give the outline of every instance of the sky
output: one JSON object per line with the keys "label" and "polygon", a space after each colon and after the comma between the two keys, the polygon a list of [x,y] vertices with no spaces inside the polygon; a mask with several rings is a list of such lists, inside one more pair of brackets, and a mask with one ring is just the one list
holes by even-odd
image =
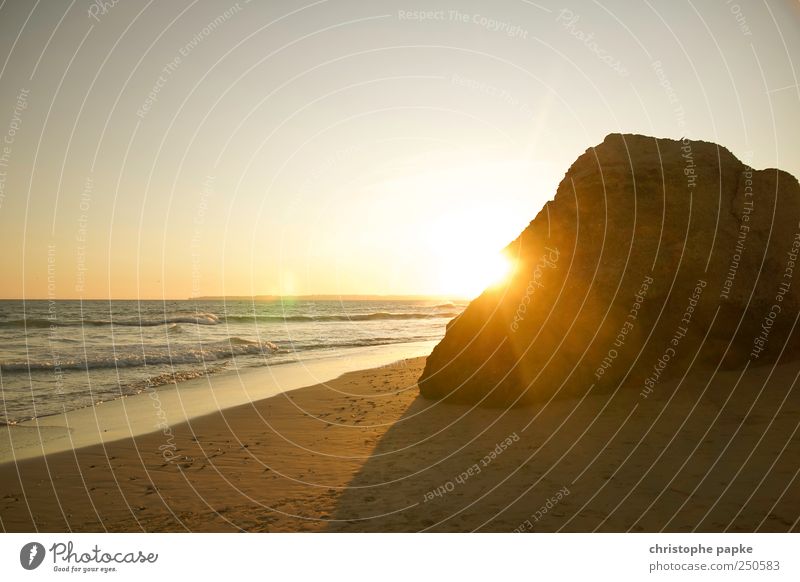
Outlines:
{"label": "sky", "polygon": [[472,295],[480,288],[496,254],[534,218],[576,157],[614,131],[719,142],[755,168],[779,167],[800,177],[800,2],[715,1],[563,2],[504,0],[495,2],[281,1],[4,1],[0,8],[0,298],[182,298],[211,295],[298,294],[407,294]]}

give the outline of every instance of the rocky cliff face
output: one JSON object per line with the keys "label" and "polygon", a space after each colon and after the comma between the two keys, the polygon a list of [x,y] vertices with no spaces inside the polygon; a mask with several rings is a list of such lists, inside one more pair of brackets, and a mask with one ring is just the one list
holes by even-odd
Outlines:
{"label": "rocky cliff face", "polygon": [[751,170],[724,147],[706,142],[614,134],[579,157],[568,170],[554,197],[505,251],[516,263],[515,273],[503,287],[485,291],[448,328],[444,339],[434,348],[420,379],[420,392],[426,397],[499,406],[517,405],[561,395],[584,395],[588,390],[623,389],[639,391],[645,399],[667,378],[681,377],[691,365],[727,368],[761,364],[796,353],[799,344],[793,332],[800,304],[800,186],[794,177],[777,169]]}

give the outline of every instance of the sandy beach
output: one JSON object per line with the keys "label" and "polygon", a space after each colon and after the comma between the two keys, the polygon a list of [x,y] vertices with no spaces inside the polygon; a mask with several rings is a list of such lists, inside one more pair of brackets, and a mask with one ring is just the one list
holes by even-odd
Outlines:
{"label": "sandy beach", "polygon": [[6,531],[477,531],[797,531],[800,502],[798,418],[800,401],[795,385],[800,369],[797,363],[715,374],[698,372],[682,381],[661,385],[647,401],[637,394],[595,394],[512,410],[477,408],[420,398],[416,382],[426,359],[412,358],[381,367],[344,374],[334,380],[215,412],[172,427],[168,439],[162,431],[1,465],[0,527]]}

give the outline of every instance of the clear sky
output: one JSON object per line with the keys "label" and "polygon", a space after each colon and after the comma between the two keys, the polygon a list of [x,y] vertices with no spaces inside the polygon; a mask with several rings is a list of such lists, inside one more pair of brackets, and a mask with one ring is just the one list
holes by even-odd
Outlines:
{"label": "clear sky", "polygon": [[521,231],[551,196],[571,161],[612,131],[721,142],[754,168],[779,167],[800,176],[800,2],[746,2],[665,0],[582,2],[357,1],[117,2],[6,0],[0,8],[0,244],[2,260],[0,298],[181,298],[194,295],[305,294],[472,294],[478,289],[495,253]]}

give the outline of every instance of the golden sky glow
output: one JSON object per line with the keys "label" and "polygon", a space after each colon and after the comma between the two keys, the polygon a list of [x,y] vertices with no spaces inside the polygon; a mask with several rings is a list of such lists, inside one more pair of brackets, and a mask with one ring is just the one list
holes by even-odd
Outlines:
{"label": "golden sky glow", "polygon": [[[721,142],[754,167],[779,167],[800,175],[800,92],[790,57],[800,50],[797,2],[747,10],[748,35],[725,3],[586,3],[568,13],[546,2],[461,3],[460,14],[487,17],[416,19],[408,15],[429,6],[406,6],[402,15],[394,2],[319,2],[302,9],[281,2],[231,4],[176,2],[157,3],[121,2],[95,17],[76,6],[15,0],[0,7],[0,50],[9,58],[0,76],[0,247],[4,250],[0,298],[182,298],[194,295],[305,294],[425,294],[474,296],[504,270],[498,254],[535,216],[575,158],[612,131]],[[509,25],[492,30],[487,19]]]}

